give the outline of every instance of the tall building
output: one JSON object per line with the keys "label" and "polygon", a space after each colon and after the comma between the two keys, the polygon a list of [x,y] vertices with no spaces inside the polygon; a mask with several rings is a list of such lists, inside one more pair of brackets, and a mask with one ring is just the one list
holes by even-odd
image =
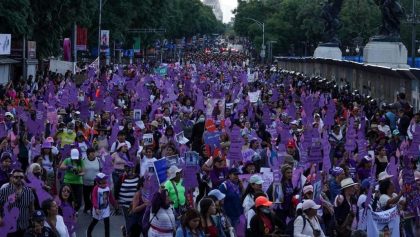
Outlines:
{"label": "tall building", "polygon": [[222,21],[223,21],[223,13],[220,6],[219,0],[203,0],[203,3],[206,5],[211,7],[214,14],[217,20]]}

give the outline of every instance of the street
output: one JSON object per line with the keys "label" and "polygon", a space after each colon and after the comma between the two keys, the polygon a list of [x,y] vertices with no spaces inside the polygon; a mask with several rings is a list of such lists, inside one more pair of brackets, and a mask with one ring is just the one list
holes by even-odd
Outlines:
{"label": "street", "polygon": [[[85,237],[87,229],[92,219],[91,215],[84,214],[82,211],[79,215],[78,220],[78,225],[76,233],[76,237]],[[121,226],[124,222],[123,217],[122,215],[118,216],[111,216],[110,219],[110,236],[115,237],[120,237],[122,236],[121,231]],[[103,221],[100,221],[95,227],[94,232],[93,230],[92,236],[96,237],[100,237],[105,236],[105,233]]]}

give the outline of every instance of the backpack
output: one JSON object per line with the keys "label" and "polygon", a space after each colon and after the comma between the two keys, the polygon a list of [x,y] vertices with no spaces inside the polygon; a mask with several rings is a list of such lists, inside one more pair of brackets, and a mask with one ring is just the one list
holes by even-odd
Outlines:
{"label": "backpack", "polygon": [[286,227],[286,232],[285,234],[289,236],[294,236],[294,221],[300,216],[302,217],[303,221],[303,226],[302,230],[305,229],[306,223],[306,218],[303,217],[303,215],[299,215],[297,216],[291,220],[289,222]]}

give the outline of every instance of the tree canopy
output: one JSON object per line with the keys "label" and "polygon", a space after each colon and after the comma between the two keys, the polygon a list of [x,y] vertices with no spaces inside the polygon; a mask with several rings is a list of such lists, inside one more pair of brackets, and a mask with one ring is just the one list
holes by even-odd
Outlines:
{"label": "tree canopy", "polygon": [[[221,33],[224,29],[223,24],[216,19],[210,7],[203,5],[200,0],[103,0],[102,17],[102,29],[110,30],[111,41],[116,40],[124,43],[127,49],[132,45],[134,35],[129,33],[127,29],[136,28],[159,28],[166,29],[165,35],[145,36],[142,45],[151,45],[156,37],[172,39],[207,33]],[[45,57],[59,55],[62,39],[67,37],[71,37],[74,24],[88,28],[88,43],[91,48],[97,46],[99,6],[99,0],[1,0],[0,5],[0,33],[12,33],[14,37],[20,38],[24,35],[30,40],[37,41],[38,57]]]}
{"label": "tree canopy", "polygon": [[[319,42],[321,42],[324,25],[320,16],[322,4],[325,0],[247,0],[249,1],[238,0],[238,6],[235,11],[234,31],[240,36],[249,36],[258,50],[262,42],[262,30],[253,23],[245,18],[252,18],[265,23],[265,30],[266,42],[270,40],[277,41],[273,46],[273,50],[277,55],[300,56],[308,56],[312,55]],[[358,46],[364,45],[368,42],[369,38],[377,34],[381,23],[381,16],[379,8],[373,0],[345,0],[340,15],[341,22],[342,26],[339,32],[339,37],[341,41],[341,47],[353,49]],[[402,23],[401,28],[401,38],[406,47],[410,49],[411,45],[411,25]],[[411,14],[411,0],[399,0],[405,9],[407,14]],[[404,22],[405,18],[400,20]]]}

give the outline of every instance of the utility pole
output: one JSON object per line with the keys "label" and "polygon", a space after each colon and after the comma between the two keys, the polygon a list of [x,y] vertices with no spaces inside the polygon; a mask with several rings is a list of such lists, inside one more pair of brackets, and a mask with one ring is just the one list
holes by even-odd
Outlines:
{"label": "utility pole", "polygon": [[101,62],[100,55],[101,51],[100,47],[101,41],[101,22],[102,6],[102,0],[99,0],[99,16],[98,33],[98,64],[99,74],[97,75],[100,75],[101,68],[100,67],[100,60]]}

